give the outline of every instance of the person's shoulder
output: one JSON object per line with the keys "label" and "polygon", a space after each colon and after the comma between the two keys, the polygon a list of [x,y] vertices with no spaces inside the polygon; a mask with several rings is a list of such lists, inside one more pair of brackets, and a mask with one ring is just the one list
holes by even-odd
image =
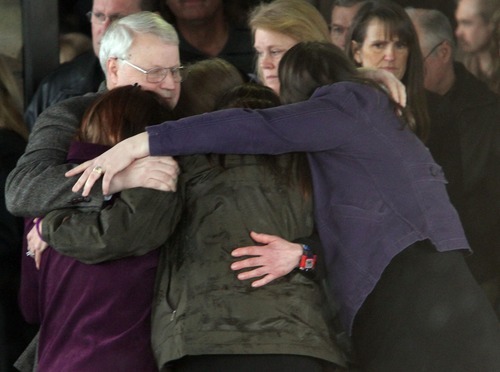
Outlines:
{"label": "person's shoulder", "polygon": [[378,98],[386,96],[383,91],[372,86],[366,84],[348,81],[341,82],[338,82],[330,85],[326,85],[317,89],[313,96],[314,97],[332,96],[332,99],[343,101],[351,101],[353,100],[366,103],[378,97]]}
{"label": "person's shoulder", "polygon": [[56,103],[50,106],[40,114],[39,118],[50,117],[61,115],[64,113],[74,112],[78,115],[94,102],[102,93],[98,92],[96,93],[89,93],[81,96],[71,97]]}
{"label": "person's shoulder", "polygon": [[487,104],[494,105],[499,105],[499,95],[492,91],[485,83],[468,71],[463,64],[459,62],[455,62],[454,66],[456,78],[455,88],[460,96],[464,98],[464,104],[475,105],[483,105]]}
{"label": "person's shoulder", "polygon": [[42,81],[41,85],[46,84],[50,84],[55,81],[60,80],[64,80],[68,79],[73,82],[80,74],[92,70],[98,66],[98,60],[93,51],[88,51],[68,62],[62,64],[53,71],[46,76]]}

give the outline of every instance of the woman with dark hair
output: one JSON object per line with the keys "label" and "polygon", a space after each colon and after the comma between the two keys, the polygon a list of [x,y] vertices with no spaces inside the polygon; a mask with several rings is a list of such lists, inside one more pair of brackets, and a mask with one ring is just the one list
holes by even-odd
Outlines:
{"label": "woman with dark hair", "polygon": [[[119,144],[106,153],[68,172],[67,177],[85,171],[74,187],[75,192],[84,186],[84,196],[101,175],[91,171],[96,165],[104,169],[103,190],[107,191],[111,178],[134,160],[151,154],[228,153],[264,153],[277,154],[296,151],[307,151],[312,175],[316,223],[324,248],[328,282],[340,309],[340,317],[344,326],[352,335],[355,352],[362,370],[375,371],[410,371],[477,370],[492,371],[500,369],[500,328],[490,304],[468,270],[462,254],[470,250],[459,219],[447,196],[443,173],[423,144],[411,130],[405,118],[398,115],[398,108],[381,89],[360,82],[347,59],[331,44],[312,42],[295,45],[283,58],[280,69],[280,79],[283,92],[293,104],[263,110],[231,109],[149,127],[147,131]],[[295,96],[302,86],[316,87],[311,96]],[[291,79],[302,82],[287,92]]]}
{"label": "woman with dark hair", "polygon": [[[179,191],[183,196],[184,210],[180,221],[164,252],[165,267],[157,279],[158,304],[155,308],[155,317],[171,319],[165,327],[153,329],[153,337],[163,338],[162,356],[169,361],[168,365],[173,371],[206,372],[270,370],[274,372],[296,370],[318,372],[332,371],[338,366],[345,366],[345,358],[335,341],[331,311],[316,271],[303,271],[298,268],[304,247],[299,244],[290,243],[277,250],[271,242],[261,248],[273,254],[272,259],[279,262],[283,271],[277,280],[267,271],[269,265],[254,264],[252,270],[236,270],[242,259],[262,260],[260,253],[235,257],[234,247],[254,245],[255,231],[298,241],[313,232],[313,211],[310,179],[304,155],[294,153],[280,156],[217,154],[177,157],[182,172],[179,177]],[[189,75],[187,80],[194,91],[187,95],[198,114],[225,108],[268,108],[280,105],[279,97],[268,87],[255,84],[235,84],[230,88],[233,74],[216,59],[200,62],[206,74]],[[219,76],[219,83],[207,90],[196,90],[208,76]],[[252,273],[255,280],[251,282],[241,277]],[[266,285],[256,288],[256,283],[273,280]]]}
{"label": "woman with dark hair", "polygon": [[426,98],[423,83],[423,63],[417,35],[411,20],[403,8],[399,5],[390,1],[368,1],[359,10],[353,22],[350,39],[346,46],[348,55],[358,66],[385,70],[394,74],[407,88],[408,104],[409,111],[413,117],[409,123],[420,138],[425,141],[428,135],[429,121],[427,110]]}
{"label": "woman with dark hair", "polygon": [[[136,188],[123,191],[106,202],[101,211],[68,209],[56,215],[59,220],[55,223],[48,215],[42,222],[50,226],[54,223],[57,227],[51,234],[51,242],[58,250],[39,243],[41,219],[28,236],[30,247],[23,257],[20,296],[21,311],[28,322],[40,325],[37,366],[37,371],[118,370],[157,371],[150,340],[151,332],[150,318],[153,299],[153,291],[160,246],[171,232],[180,213],[180,203],[175,193]],[[147,123],[174,117],[163,98],[154,92],[142,90],[139,86],[125,86],[113,89],[97,98],[87,111],[78,134],[68,153],[68,162],[78,163],[99,154],[120,141],[143,130]],[[85,256],[93,248],[114,259],[114,240],[119,241],[124,236],[128,236],[127,247],[120,247],[124,257],[131,251],[136,257],[129,257],[94,265],[86,264]],[[82,258],[78,261],[61,253],[69,249],[80,249]],[[26,222],[26,231],[30,231],[35,224],[31,219]]]}

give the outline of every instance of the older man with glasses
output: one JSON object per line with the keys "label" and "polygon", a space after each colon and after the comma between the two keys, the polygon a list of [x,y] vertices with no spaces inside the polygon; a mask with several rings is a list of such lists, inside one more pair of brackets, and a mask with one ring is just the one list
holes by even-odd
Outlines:
{"label": "older man with glasses", "polygon": [[93,50],[85,53],[67,63],[62,65],[44,78],[37,89],[25,111],[24,119],[31,130],[37,118],[48,106],[65,99],[97,91],[104,78],[104,75],[98,60],[100,44],[104,33],[113,21],[128,15],[142,11],[157,11],[157,2],[153,0],[94,0],[92,10],[86,13],[91,25]]}
{"label": "older man with glasses", "polygon": [[435,159],[443,167],[448,183],[448,192],[451,200],[459,213],[469,242],[475,253],[466,259],[473,274],[496,307],[497,314],[500,318],[500,174],[497,168],[500,161],[500,110],[499,97],[460,63],[454,62],[455,46],[451,25],[445,15],[436,10],[418,9],[406,9],[415,26],[424,58],[424,84],[428,92],[428,102],[431,119],[431,129],[429,139],[427,144]]}
{"label": "older man with glasses", "polygon": [[[74,206],[86,208],[99,207],[103,200],[102,193],[98,192],[90,198],[75,197],[71,190],[71,182],[63,175],[71,166],[64,164],[69,146],[80,124],[84,111],[101,93],[97,92],[66,100],[49,108],[38,118],[25,152],[8,178],[6,189],[7,208],[16,216],[41,216],[52,210]],[[100,44],[100,64],[105,73],[106,90],[137,83],[144,89],[156,92],[166,100],[170,107],[175,107],[179,98],[182,78],[180,72],[182,68],[179,58],[178,37],[175,29],[158,15],[150,12],[140,12],[120,19],[111,26]],[[129,172],[115,188],[114,193],[124,188],[139,187],[148,187],[152,180],[149,172],[159,168],[160,174],[158,189],[169,190],[176,187],[170,183],[177,176],[169,169],[176,166],[175,161],[168,161],[169,166],[166,172],[153,158],[149,163],[137,167],[142,170],[140,174]]]}

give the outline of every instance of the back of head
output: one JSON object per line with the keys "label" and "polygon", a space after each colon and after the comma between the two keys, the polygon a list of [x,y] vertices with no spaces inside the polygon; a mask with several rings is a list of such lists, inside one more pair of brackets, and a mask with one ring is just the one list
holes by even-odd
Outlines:
{"label": "back of head", "polygon": [[453,30],[450,22],[447,16],[438,10],[434,9],[406,8],[406,11],[418,31],[420,42],[423,45],[429,50],[443,41],[447,41],[452,48],[455,49],[455,42]]}
{"label": "back of head", "polygon": [[28,138],[29,131],[23,120],[21,112],[22,112],[22,104],[21,97],[17,83],[12,72],[4,59],[0,56],[0,127],[14,131],[26,139]]}
{"label": "back of head", "polygon": [[240,71],[230,63],[220,58],[214,58],[200,61],[188,66],[183,80],[181,93],[175,109],[176,116],[183,117],[200,114],[214,110],[216,101],[221,95],[235,86],[242,84],[244,82],[244,78]]}
{"label": "back of head", "polygon": [[148,34],[156,36],[167,45],[179,45],[179,40],[176,30],[160,16],[158,14],[146,11],[132,14],[122,18],[112,23],[107,30],[101,41],[99,56],[101,67],[106,72],[106,62],[111,58],[127,59],[127,55],[136,34]]}
{"label": "back of head", "polygon": [[292,103],[307,100],[318,87],[342,81],[361,81],[358,77],[357,71],[354,65],[340,48],[330,43],[320,42],[306,42],[297,44],[285,53],[280,63],[279,72],[279,77],[281,86],[280,95],[283,103]]}
{"label": "back of head", "polygon": [[156,93],[148,90],[144,90],[138,85],[129,85],[116,88],[109,91],[100,96],[87,110],[82,121],[82,124],[77,138],[81,141],[111,146],[129,137],[144,131],[146,126],[160,123],[164,121],[173,119],[173,115],[171,110],[164,99]]}
{"label": "back of head", "polygon": [[260,84],[250,83],[244,83],[233,88],[222,95],[217,101],[215,105],[215,110],[234,108],[263,109],[279,106],[281,103],[280,99],[276,93],[270,88]]}
{"label": "back of head", "polygon": [[249,23],[254,33],[256,29],[264,29],[269,31],[276,32],[286,35],[294,39],[298,42],[307,41],[329,41],[329,35],[328,26],[322,15],[315,7],[303,0],[276,0],[270,3],[264,3],[256,7],[251,13],[249,19]]}

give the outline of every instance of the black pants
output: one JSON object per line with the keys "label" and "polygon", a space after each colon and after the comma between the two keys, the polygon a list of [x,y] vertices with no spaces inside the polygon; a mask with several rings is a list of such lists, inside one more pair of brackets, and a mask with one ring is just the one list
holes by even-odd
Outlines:
{"label": "black pants", "polygon": [[353,343],[355,355],[362,371],[399,372],[424,371],[428,372],[467,371],[496,372],[500,371],[500,326],[489,302],[470,272],[461,253],[457,251],[441,253],[436,251],[429,241],[422,241],[414,244],[394,258],[356,316],[353,331]]}
{"label": "black pants", "polygon": [[331,372],[336,371],[335,367],[331,364],[322,360],[306,356],[273,354],[267,355],[255,355],[249,354],[247,355],[212,355],[190,356],[185,357],[175,362],[168,370],[174,372],[296,372]]}

